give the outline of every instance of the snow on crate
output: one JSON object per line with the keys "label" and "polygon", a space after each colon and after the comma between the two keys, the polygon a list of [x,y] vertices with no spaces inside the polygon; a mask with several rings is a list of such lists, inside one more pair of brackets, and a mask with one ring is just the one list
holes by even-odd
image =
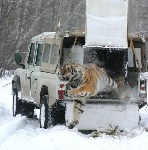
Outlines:
{"label": "snow on crate", "polygon": [[128,0],[110,0],[112,1],[106,0],[93,0],[93,4],[91,0],[87,0],[86,3],[86,22],[87,20],[86,27],[87,32],[86,37],[86,46],[99,46],[118,47],[127,48],[127,20]]}

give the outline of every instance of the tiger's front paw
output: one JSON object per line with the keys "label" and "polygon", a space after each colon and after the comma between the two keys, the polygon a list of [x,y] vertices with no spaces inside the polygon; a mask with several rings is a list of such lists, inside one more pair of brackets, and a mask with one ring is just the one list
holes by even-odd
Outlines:
{"label": "tiger's front paw", "polygon": [[73,98],[77,96],[76,95],[73,90],[68,90],[67,93],[68,96]]}

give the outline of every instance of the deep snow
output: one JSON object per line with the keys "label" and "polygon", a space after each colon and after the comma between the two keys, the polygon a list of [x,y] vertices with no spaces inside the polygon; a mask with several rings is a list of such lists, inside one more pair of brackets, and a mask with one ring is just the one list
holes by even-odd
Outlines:
{"label": "deep snow", "polygon": [[12,105],[11,84],[5,87],[2,86],[11,82],[12,77],[7,77],[7,79],[0,79],[0,150],[109,150],[148,150],[148,132],[145,131],[145,128],[148,127],[148,108],[144,107],[140,112],[142,119],[139,127],[132,131],[123,133],[123,135],[114,136],[110,136],[103,134],[99,137],[95,138],[83,134],[78,132],[76,128],[72,129],[69,129],[64,126],[56,126],[52,128],[45,130],[39,128],[39,120],[30,120],[23,116],[19,115],[15,117],[12,117],[12,111],[11,109]]}

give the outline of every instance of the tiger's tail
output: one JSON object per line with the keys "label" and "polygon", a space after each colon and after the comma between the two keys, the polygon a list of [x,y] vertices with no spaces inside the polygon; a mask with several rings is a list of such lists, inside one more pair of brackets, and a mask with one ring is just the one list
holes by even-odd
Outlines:
{"label": "tiger's tail", "polygon": [[110,87],[114,90],[118,89],[117,88],[117,84],[113,79],[109,78],[109,82],[108,82]]}

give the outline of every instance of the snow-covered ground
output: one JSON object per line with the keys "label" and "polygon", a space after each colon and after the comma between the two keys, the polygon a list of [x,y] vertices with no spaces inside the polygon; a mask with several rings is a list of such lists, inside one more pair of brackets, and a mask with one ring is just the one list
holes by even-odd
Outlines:
{"label": "snow-covered ground", "polygon": [[52,128],[45,130],[39,128],[39,120],[30,120],[23,116],[19,115],[15,117],[12,117],[12,111],[11,109],[12,105],[11,84],[7,86],[3,87],[4,84],[10,83],[12,78],[8,77],[7,79],[0,80],[0,150],[148,150],[148,132],[145,131],[145,128],[148,127],[148,110],[146,107],[140,110],[141,116],[142,118],[140,126],[136,129],[123,135],[114,136],[110,136],[103,134],[99,137],[95,138],[83,134],[78,132],[76,128],[72,129],[69,129],[64,126],[56,126]]}

